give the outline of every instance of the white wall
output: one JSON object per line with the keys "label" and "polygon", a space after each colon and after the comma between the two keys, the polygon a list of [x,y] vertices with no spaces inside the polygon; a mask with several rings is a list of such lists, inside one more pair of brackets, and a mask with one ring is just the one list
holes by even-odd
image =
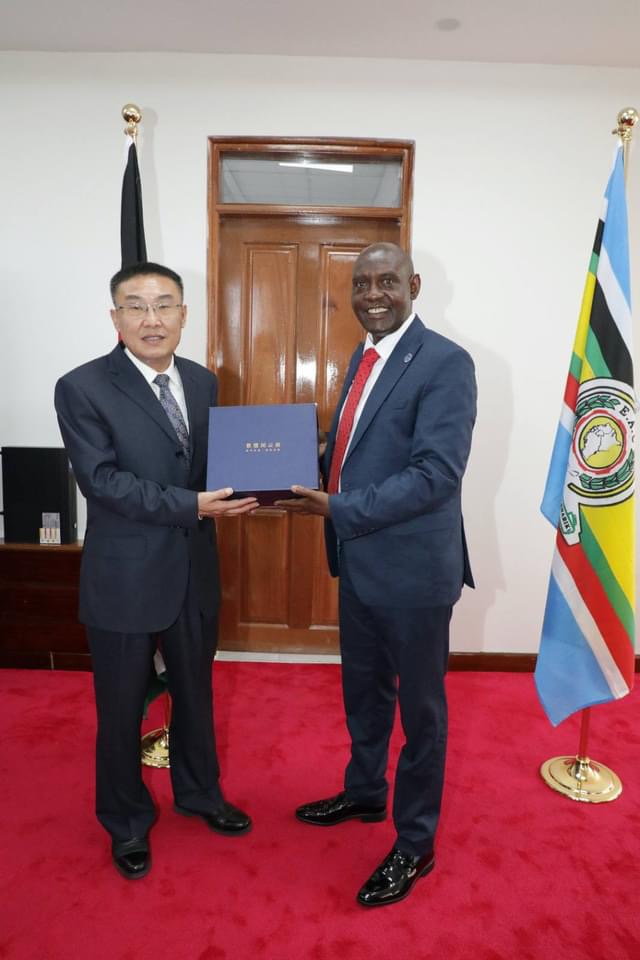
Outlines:
{"label": "white wall", "polygon": [[[429,324],[465,345],[476,359],[480,394],[479,416],[465,490],[466,519],[478,589],[466,592],[454,618],[453,649],[520,652],[537,650],[554,534],[537,511],[558,415],[589,255],[614,143],[610,133],[619,107],[640,104],[640,70],[593,68],[203,55],[25,54],[0,54],[0,120],[5,139],[0,158],[3,349],[0,382],[0,445],[58,445],[59,439],[51,398],[55,381],[65,370],[113,348],[107,281],[119,264],[119,199],[123,153],[121,106],[132,99],[144,112],[140,149],[148,254],[184,275],[191,315],[180,352],[204,363],[206,339],[206,171],[208,135],[348,136],[406,138],[416,140],[413,252],[424,282],[418,308]],[[640,296],[640,224],[634,216],[640,194],[640,158],[629,166],[633,282]]]}

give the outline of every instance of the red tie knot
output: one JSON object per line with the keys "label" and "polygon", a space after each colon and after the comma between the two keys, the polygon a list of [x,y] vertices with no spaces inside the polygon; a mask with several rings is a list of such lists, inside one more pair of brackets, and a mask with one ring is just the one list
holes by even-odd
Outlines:
{"label": "red tie knot", "polygon": [[372,367],[379,358],[378,352],[373,348],[369,348],[365,350],[361,359],[361,364],[366,366]]}

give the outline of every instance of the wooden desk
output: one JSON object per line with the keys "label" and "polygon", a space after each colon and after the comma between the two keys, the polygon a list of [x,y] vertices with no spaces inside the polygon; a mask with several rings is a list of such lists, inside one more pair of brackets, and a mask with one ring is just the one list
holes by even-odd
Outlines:
{"label": "wooden desk", "polygon": [[68,545],[6,544],[0,541],[0,667],[29,667],[45,669],[91,669],[84,628],[77,622],[79,573],[82,543]]}

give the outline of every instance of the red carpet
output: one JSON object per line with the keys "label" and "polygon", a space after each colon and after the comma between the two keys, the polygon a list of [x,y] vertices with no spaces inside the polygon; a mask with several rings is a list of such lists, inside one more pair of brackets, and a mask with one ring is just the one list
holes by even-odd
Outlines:
{"label": "red carpet", "polygon": [[[0,959],[5,960],[145,960],[150,957],[177,960],[332,960],[516,960],[638,960],[640,943],[636,885],[640,847],[639,772],[640,714],[637,695],[592,711],[591,755],[614,768],[624,782],[623,796],[611,805],[578,804],[549,791],[537,774],[541,760],[577,750],[579,722],[575,717],[554,732],[537,706],[531,675],[454,673],[449,678],[451,728],[447,781],[436,868],[403,903],[367,912],[354,902],[356,890],[392,845],[392,825],[351,822],[328,830],[300,825],[292,815],[296,804],[339,790],[347,746],[341,711],[338,666],[218,663],[215,668],[219,744],[227,797],[252,813],[256,826],[247,837],[228,839],[209,832],[203,824],[172,813],[168,771],[147,771],[161,813],[152,835],[154,866],[148,878],[134,883],[121,879],[110,864],[108,839],[93,817],[93,758],[94,720],[90,674],[0,670],[3,729],[0,765],[3,787],[0,910]],[[401,741],[395,735],[393,759]]]}

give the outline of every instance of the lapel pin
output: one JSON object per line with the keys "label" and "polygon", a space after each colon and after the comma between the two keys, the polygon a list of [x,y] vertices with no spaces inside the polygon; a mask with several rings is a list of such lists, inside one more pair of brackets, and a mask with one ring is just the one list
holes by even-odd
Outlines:
{"label": "lapel pin", "polygon": [[411,361],[413,355],[411,354],[413,353],[409,353],[404,356],[403,361],[405,364]]}

